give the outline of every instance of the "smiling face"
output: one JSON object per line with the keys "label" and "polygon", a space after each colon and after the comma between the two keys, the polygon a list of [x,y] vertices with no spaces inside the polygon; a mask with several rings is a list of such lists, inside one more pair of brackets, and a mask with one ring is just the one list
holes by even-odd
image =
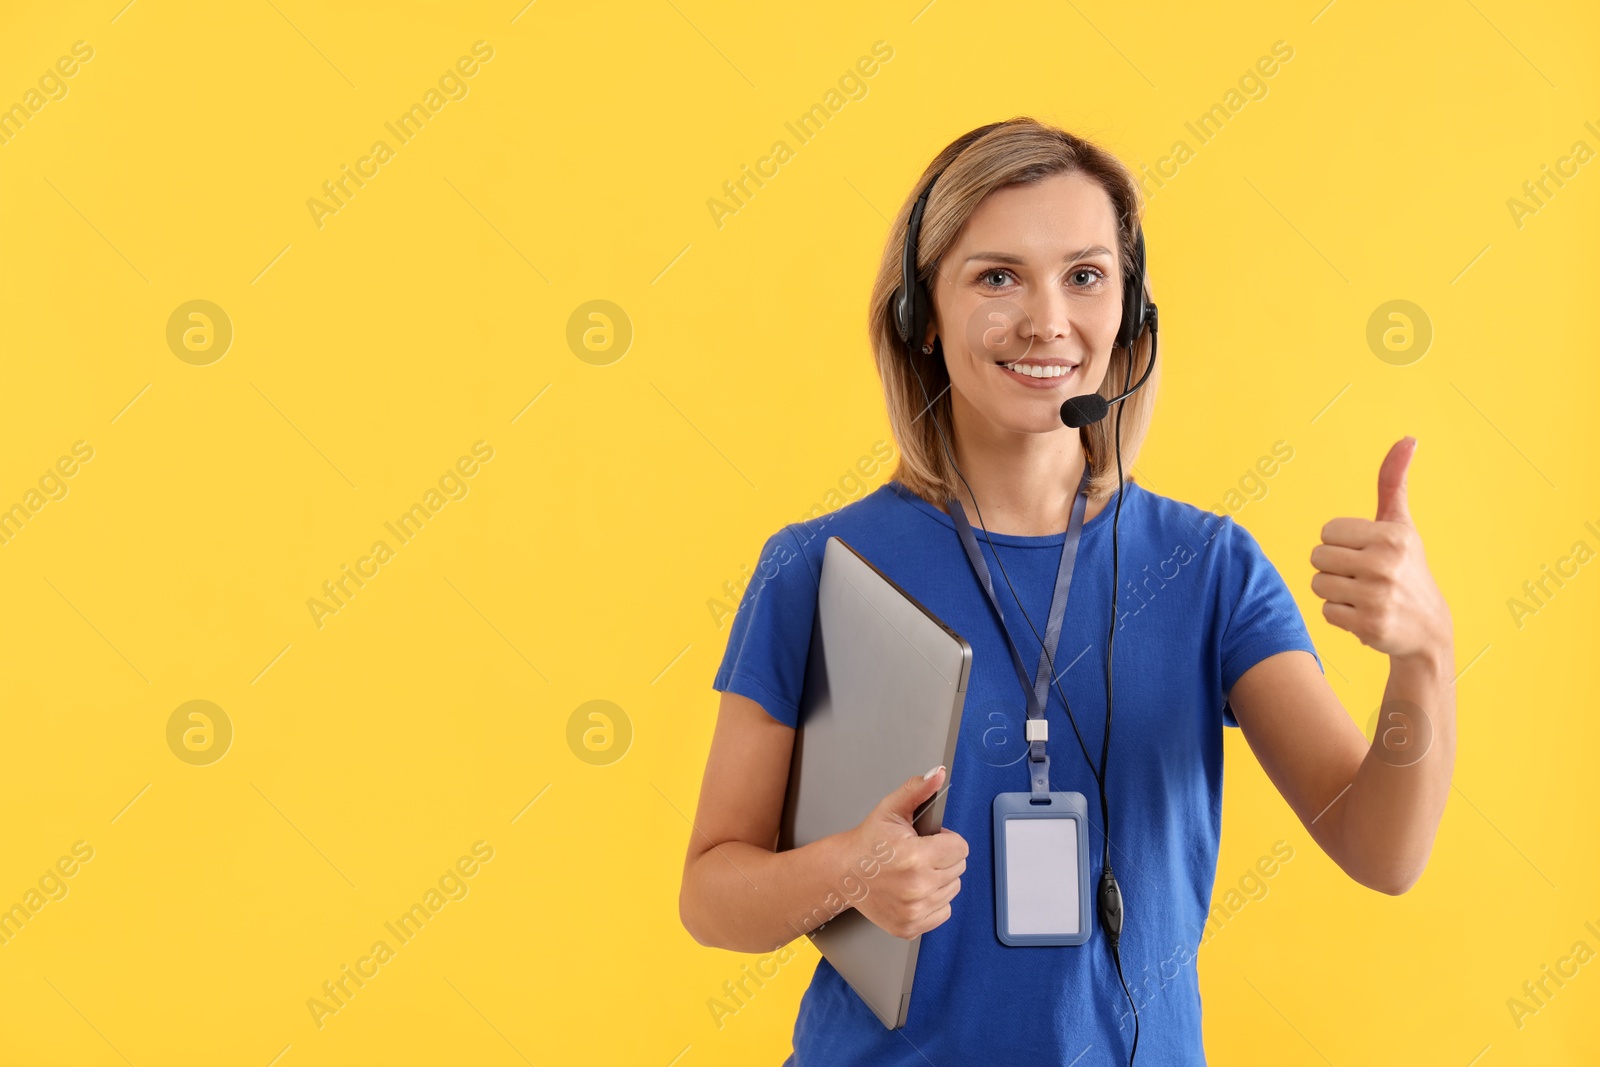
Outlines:
{"label": "smiling face", "polygon": [[1039,433],[1066,429],[1058,411],[1066,398],[1098,391],[1107,370],[1121,315],[1120,253],[1115,211],[1104,188],[1082,173],[1069,173],[995,190],[979,205],[939,264],[932,292],[934,311],[927,340],[939,335],[952,387],[952,405],[1004,431]]}

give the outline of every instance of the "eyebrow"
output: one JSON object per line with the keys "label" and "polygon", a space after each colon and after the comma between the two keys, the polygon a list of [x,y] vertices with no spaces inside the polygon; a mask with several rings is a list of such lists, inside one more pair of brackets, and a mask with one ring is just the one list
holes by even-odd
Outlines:
{"label": "eyebrow", "polygon": [[[980,252],[967,257],[966,262],[981,260],[1006,263],[1017,265],[1025,265],[1025,259],[1010,253],[992,252]],[[1093,255],[1104,255],[1109,257],[1113,254],[1102,245],[1092,245],[1063,257],[1063,261],[1069,261]]]}

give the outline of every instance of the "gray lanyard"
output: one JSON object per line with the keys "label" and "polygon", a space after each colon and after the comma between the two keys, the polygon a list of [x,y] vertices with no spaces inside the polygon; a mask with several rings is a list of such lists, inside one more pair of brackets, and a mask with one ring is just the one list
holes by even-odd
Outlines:
{"label": "gray lanyard", "polygon": [[[1090,469],[1087,461],[1074,501],[1061,555],[1035,682],[1030,686],[1022,657],[1011,637],[986,564],[960,502],[952,497],[947,505],[970,562],[997,615],[1011,651],[1018,678],[1028,696],[1026,711],[1028,720],[1043,723],[1051,678],[1050,667],[1058,644],[1078,550],[1086,506]],[[1049,798],[1049,761],[1043,736],[1028,741],[1028,757],[1032,797],[1042,802]]]}

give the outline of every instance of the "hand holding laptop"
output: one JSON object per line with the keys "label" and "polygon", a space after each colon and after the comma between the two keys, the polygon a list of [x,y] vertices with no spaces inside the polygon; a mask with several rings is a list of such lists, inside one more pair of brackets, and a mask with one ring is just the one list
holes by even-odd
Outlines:
{"label": "hand holding laptop", "polygon": [[853,906],[879,928],[897,937],[911,939],[944,923],[951,915],[951,901],[960,891],[960,875],[965,871],[969,845],[961,835],[945,827],[936,833],[920,837],[913,825],[921,807],[937,794],[947,778],[948,770],[941,766],[926,775],[913,776],[882,800],[853,831],[860,853],[874,849],[878,855],[889,855],[868,885],[866,894]]}

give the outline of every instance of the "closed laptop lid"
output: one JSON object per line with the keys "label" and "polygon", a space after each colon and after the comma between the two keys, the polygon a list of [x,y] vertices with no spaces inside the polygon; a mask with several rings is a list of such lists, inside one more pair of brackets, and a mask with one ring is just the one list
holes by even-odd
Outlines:
{"label": "closed laptop lid", "polygon": [[[830,537],[826,544],[788,786],[778,841],[779,851],[799,847],[858,825],[884,797],[910,778],[940,764],[952,767],[973,655],[970,645],[839,537]],[[919,938],[901,939],[881,930],[847,903],[869,889],[877,854],[870,850],[828,899],[817,901],[801,929],[889,1029],[903,1025],[910,998]],[[941,826],[947,791],[941,790],[913,821],[919,835],[937,833]]]}

